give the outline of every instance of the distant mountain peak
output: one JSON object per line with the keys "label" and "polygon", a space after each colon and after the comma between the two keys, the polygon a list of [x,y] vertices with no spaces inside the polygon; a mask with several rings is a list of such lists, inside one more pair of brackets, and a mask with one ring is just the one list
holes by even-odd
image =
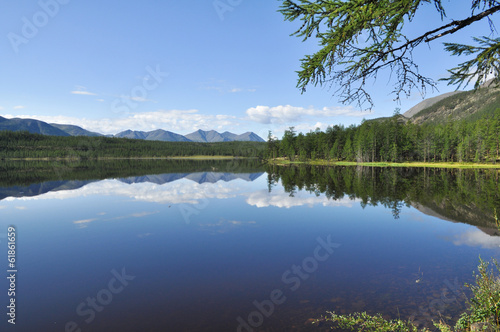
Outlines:
{"label": "distant mountain peak", "polygon": [[59,129],[63,131],[72,136],[86,136],[95,137],[102,136],[104,135],[98,133],[89,131],[82,128],[74,125],[70,125],[58,124],[51,123],[50,125]]}
{"label": "distant mountain peak", "polygon": [[31,133],[47,135],[56,136],[69,136],[71,135],[62,130],[53,126],[52,126],[45,122],[37,120],[32,119],[28,119],[14,118],[10,119],[2,118],[0,121],[0,130],[17,131],[27,131]]}
{"label": "distant mountain peak", "polygon": [[[128,129],[115,135],[105,135],[107,136],[134,139],[155,140],[159,141],[210,142],[241,141],[253,141],[264,142],[264,140],[254,133],[250,131],[240,135],[231,133],[227,131],[221,134],[214,130],[205,131],[201,129],[187,135],[182,135],[162,129],[158,129],[148,132],[140,131],[136,131]],[[18,118],[8,119],[0,116],[0,130],[19,131],[27,131],[32,133],[55,136],[106,136],[99,133],[89,131],[75,125],[59,124],[49,124],[42,121],[31,119],[22,119]]]}

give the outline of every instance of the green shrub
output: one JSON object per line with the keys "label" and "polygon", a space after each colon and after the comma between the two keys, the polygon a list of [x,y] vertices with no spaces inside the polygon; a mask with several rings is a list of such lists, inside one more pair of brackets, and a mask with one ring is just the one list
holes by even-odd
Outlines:
{"label": "green shrub", "polygon": [[[492,261],[497,270],[489,269],[489,263],[484,261],[480,257],[480,262],[478,268],[478,274],[474,273],[476,283],[472,285],[466,284],[472,291],[472,297],[468,302],[469,306],[466,312],[462,314],[455,327],[451,327],[442,322],[434,322],[434,325],[442,332],[482,331],[489,332],[500,332],[500,268],[497,260]],[[380,314],[374,315],[370,315],[366,313],[355,313],[347,315],[339,315],[333,312],[329,312],[327,316],[322,320],[316,320],[315,323],[325,321],[334,325],[334,327],[353,331],[380,332],[386,331],[401,332],[427,332],[431,330],[425,328],[420,330],[410,321],[403,321],[399,319],[391,320],[384,319]]]}

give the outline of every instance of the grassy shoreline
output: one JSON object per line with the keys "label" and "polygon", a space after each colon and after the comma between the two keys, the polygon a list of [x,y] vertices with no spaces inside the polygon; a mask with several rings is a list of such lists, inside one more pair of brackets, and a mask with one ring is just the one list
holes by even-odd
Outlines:
{"label": "grassy shoreline", "polygon": [[352,162],[342,161],[312,160],[303,162],[299,161],[291,161],[283,159],[269,159],[266,161],[270,164],[281,166],[298,164],[320,166],[355,166],[378,167],[418,167],[441,168],[485,168],[500,169],[500,164],[465,163],[455,162],[404,162],[400,163],[390,162]]}
{"label": "grassy shoreline", "polygon": [[[199,155],[197,156],[181,156],[159,157],[111,157],[89,158],[84,160],[96,161],[113,160],[221,160],[244,159],[251,159],[255,157],[247,157],[225,156],[209,156]],[[47,158],[0,158],[1,161],[81,161],[84,159],[78,158],[64,158],[60,157],[52,158],[45,157]]]}

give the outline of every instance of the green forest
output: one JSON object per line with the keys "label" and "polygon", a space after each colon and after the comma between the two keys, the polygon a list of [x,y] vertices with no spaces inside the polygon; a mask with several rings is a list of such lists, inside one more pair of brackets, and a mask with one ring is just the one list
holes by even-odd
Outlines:
{"label": "green forest", "polygon": [[500,138],[500,107],[476,117],[470,117],[466,119],[442,122],[429,122],[421,124],[417,124],[399,114],[399,110],[395,110],[395,115],[391,117],[365,121],[359,126],[354,125],[347,127],[340,125],[329,126],[324,132],[318,129],[305,134],[296,132],[293,126],[286,130],[281,140],[276,140],[269,132],[267,151],[268,158],[286,158],[292,161],[304,161],[320,159],[332,161],[379,162],[461,162],[494,163],[499,162]]}
{"label": "green forest", "polygon": [[213,143],[181,142],[148,141],[144,140],[121,138],[76,136],[68,137],[40,135],[24,132],[0,131],[0,158],[4,159],[21,158],[58,158],[84,160],[89,159],[116,158],[155,158],[201,156],[264,157],[266,144],[262,142],[241,142],[237,141]]}
{"label": "green forest", "polygon": [[359,199],[362,207],[381,205],[392,210],[393,217],[398,219],[400,212],[404,206],[424,206],[452,220],[478,226],[496,228],[495,211],[500,211],[500,171],[484,169],[451,169],[400,167],[361,167],[345,166],[329,167],[325,166],[293,165],[286,167],[275,165],[268,165],[267,169],[268,177],[268,189],[270,193],[277,183],[281,182],[286,192],[293,196],[299,191],[303,190],[318,195],[325,195],[328,199],[337,200],[347,197],[351,199]]}
{"label": "green forest", "polygon": [[149,159],[104,160],[100,161],[92,160],[55,160],[51,161],[41,160],[23,160],[5,161],[0,164],[0,187],[25,186],[50,181],[56,181],[77,180],[81,181],[90,180],[99,180],[111,178],[123,178],[133,176],[139,176],[155,174],[203,172],[219,172],[242,173],[264,172],[265,169],[261,161],[255,158],[237,158],[226,160],[205,160],[173,159],[169,160]]}

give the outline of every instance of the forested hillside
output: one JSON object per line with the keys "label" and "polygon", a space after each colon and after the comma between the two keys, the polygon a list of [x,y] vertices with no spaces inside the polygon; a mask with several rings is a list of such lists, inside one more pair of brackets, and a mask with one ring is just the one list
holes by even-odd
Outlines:
{"label": "forested hillside", "polygon": [[[420,161],[425,162],[499,162],[500,138],[500,106],[493,110],[488,108],[480,114],[476,113],[472,116],[465,117],[461,120],[435,121],[429,121],[419,124],[398,114],[390,118],[366,121],[360,125],[345,127],[341,125],[329,126],[325,132],[318,130],[304,134],[296,132],[293,127],[285,131],[284,135],[281,140],[276,140],[269,136],[267,154],[269,158],[285,157],[291,160],[305,161],[311,159],[323,159],[333,161],[386,162]],[[416,114],[425,113],[430,111],[424,110]],[[458,94],[449,98],[460,98]],[[436,107],[440,107],[437,102]]]}
{"label": "forested hillside", "polygon": [[172,142],[150,141],[121,138],[97,137],[67,137],[49,136],[22,132],[0,131],[0,158],[57,158],[80,159],[117,158],[162,157],[191,156],[197,155],[214,156],[257,157],[263,157],[266,143],[256,142],[235,142],[237,141],[214,143],[180,142]]}
{"label": "forested hillside", "polygon": [[62,130],[42,121],[31,119],[19,119],[21,118],[8,119],[0,116],[0,131],[27,131],[33,133],[48,135],[57,136],[71,136]]}
{"label": "forested hillside", "polygon": [[413,122],[418,124],[427,123],[442,123],[464,119],[474,121],[486,115],[490,115],[494,113],[496,109],[500,107],[500,89],[496,88],[483,88],[476,90],[459,92],[448,96],[415,114],[411,118]]}

